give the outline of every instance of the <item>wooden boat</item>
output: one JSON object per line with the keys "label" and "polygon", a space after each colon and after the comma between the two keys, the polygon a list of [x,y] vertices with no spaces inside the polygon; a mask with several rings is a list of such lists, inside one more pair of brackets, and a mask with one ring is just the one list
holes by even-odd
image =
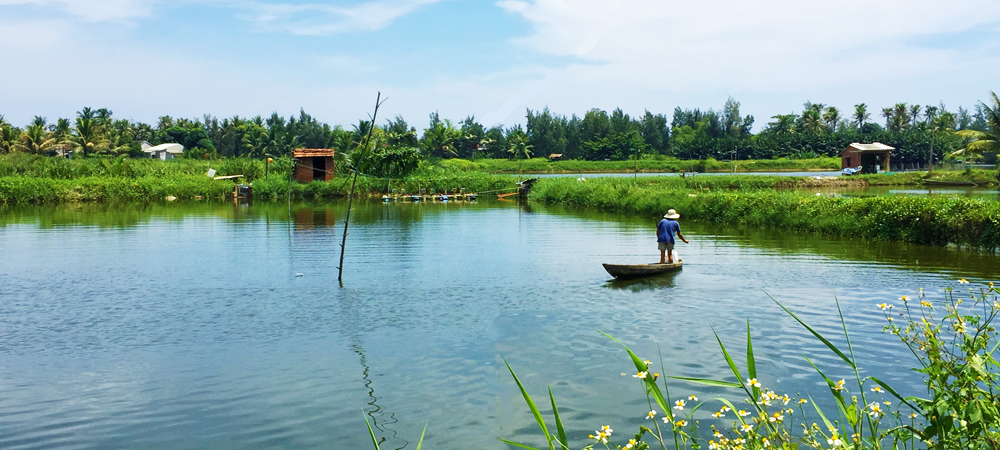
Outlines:
{"label": "wooden boat", "polygon": [[683,265],[683,261],[679,260],[675,263],[671,264],[661,264],[657,263],[649,264],[612,264],[604,263],[603,266],[608,273],[618,279],[633,278],[655,275],[664,273],[680,269]]}

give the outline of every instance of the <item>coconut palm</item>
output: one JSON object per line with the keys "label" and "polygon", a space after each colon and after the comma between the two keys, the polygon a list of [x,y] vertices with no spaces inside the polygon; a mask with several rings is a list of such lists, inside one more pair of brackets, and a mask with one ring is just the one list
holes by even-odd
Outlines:
{"label": "coconut palm", "polygon": [[804,111],[800,119],[801,127],[804,131],[816,134],[822,133],[826,126],[818,110],[814,108],[809,108]]}
{"label": "coconut palm", "polygon": [[[103,150],[106,146],[106,142],[99,132],[94,118],[90,117],[82,111],[78,114],[73,131],[74,133],[66,140],[75,151],[82,151],[85,157],[95,152]],[[89,108],[84,109],[89,111]]]}
{"label": "coconut palm", "polygon": [[44,119],[40,122],[36,122],[28,126],[21,135],[17,143],[14,148],[18,151],[34,154],[43,154],[52,148],[56,141],[46,130],[44,124]]}
{"label": "coconut palm", "polygon": [[507,139],[508,143],[508,152],[516,159],[529,159],[532,155],[532,146],[528,142],[528,136],[522,132],[518,133],[516,132],[509,135]]}
{"label": "coconut palm", "polygon": [[910,118],[912,126],[916,126],[917,122],[919,119],[920,112],[921,110],[921,106],[917,104],[913,104],[915,105],[910,105],[909,110]]}
{"label": "coconut palm", "polygon": [[14,148],[21,133],[21,131],[15,128],[5,121],[2,115],[0,115],[0,154],[4,154],[9,153],[14,150]]}
{"label": "coconut palm", "polygon": [[841,117],[837,108],[833,106],[828,106],[825,110],[822,115],[822,119],[830,128],[832,132],[836,132],[836,129]]}
{"label": "coconut palm", "polygon": [[867,105],[864,103],[855,105],[855,112],[853,116],[854,122],[859,129],[870,119],[871,115],[867,110]]}
{"label": "coconut palm", "polygon": [[955,132],[957,136],[973,140],[964,148],[952,153],[951,156],[958,156],[963,155],[975,157],[985,152],[1000,152],[1000,99],[995,92],[991,92],[991,99],[992,106],[981,103],[982,110],[984,114],[989,132],[972,130],[963,130]]}

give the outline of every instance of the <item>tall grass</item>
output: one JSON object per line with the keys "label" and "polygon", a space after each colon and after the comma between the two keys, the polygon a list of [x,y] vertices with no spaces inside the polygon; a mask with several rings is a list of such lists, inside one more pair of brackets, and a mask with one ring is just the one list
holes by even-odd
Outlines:
{"label": "tall grass", "polygon": [[588,173],[611,172],[631,172],[637,170],[641,172],[734,172],[791,171],[826,170],[840,170],[840,159],[827,157],[808,159],[790,159],[719,161],[710,158],[705,160],[684,160],[668,157],[658,157],[631,161],[588,161],[578,160],[550,161],[545,158],[535,158],[524,160],[485,159],[476,161],[454,160],[440,161],[441,165],[451,168],[460,168],[464,170],[475,170],[493,173]]}
{"label": "tall grass", "polygon": [[1000,247],[1000,203],[982,199],[896,196],[882,197],[832,197],[811,195],[801,191],[779,190],[751,187],[740,190],[721,190],[717,187],[725,181],[709,181],[717,186],[680,184],[675,181],[610,179],[586,180],[545,179],[535,184],[530,199],[547,203],[659,216],[669,209],[676,209],[684,218],[721,223],[747,225],[770,229],[788,229],[870,239],[901,241],[935,245],[957,244],[993,250]]}
{"label": "tall grass", "polygon": [[[996,403],[996,393],[1000,387],[1000,363],[993,355],[1000,344],[994,322],[1000,313],[996,287],[991,282],[956,298],[948,287],[943,300],[935,302],[925,299],[922,289],[918,298],[899,297],[905,311],[897,317],[902,324],[894,323],[894,306],[887,302],[872,306],[874,311],[880,309],[888,322],[883,331],[899,338],[916,356],[918,367],[912,369],[923,376],[929,398],[904,397],[876,376],[862,376],[845,320],[838,302],[838,311],[846,347],[839,347],[775,299],[775,303],[826,347],[854,374],[852,381],[831,379],[806,355],[805,360],[817,371],[821,391],[793,397],[767,388],[758,374],[749,320],[747,326],[745,362],[737,365],[738,355],[726,347],[716,333],[719,349],[733,375],[712,379],[666,376],[655,373],[650,360],[642,359],[626,345],[606,334],[624,347],[636,371],[634,376],[646,398],[647,411],[641,414],[648,421],[635,434],[617,438],[611,425],[603,425],[587,438],[591,441],[584,449],[599,447],[629,450],[665,449],[756,450],[815,448],[871,450],[894,449],[993,449],[1000,445],[1000,410]],[[549,450],[569,448],[552,390],[548,390],[558,435],[552,434],[534,401],[508,363],[508,368],[539,428]],[[694,395],[671,398],[667,378],[732,389],[734,394],[701,401]],[[710,419],[718,424],[705,429],[695,412],[717,406]],[[832,407],[825,409],[816,404],[813,395],[825,395],[828,390]],[[521,443],[499,439],[519,448],[535,448]]]}

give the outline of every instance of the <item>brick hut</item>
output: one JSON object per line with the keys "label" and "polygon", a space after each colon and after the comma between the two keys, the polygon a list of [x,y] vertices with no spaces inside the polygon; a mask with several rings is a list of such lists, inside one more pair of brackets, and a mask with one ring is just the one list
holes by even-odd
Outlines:
{"label": "brick hut", "polygon": [[894,149],[893,147],[877,142],[869,144],[853,143],[841,154],[842,160],[842,168],[852,168],[861,167],[860,173],[876,173],[880,171],[888,171],[890,166],[890,154]]}
{"label": "brick hut", "polygon": [[295,180],[301,183],[308,183],[314,181],[329,181],[335,176],[334,149],[297,149],[292,152],[295,164],[294,176]]}

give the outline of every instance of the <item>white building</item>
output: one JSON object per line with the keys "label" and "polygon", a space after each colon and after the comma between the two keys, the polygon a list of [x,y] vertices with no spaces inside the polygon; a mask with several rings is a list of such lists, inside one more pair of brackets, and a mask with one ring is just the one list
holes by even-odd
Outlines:
{"label": "white building", "polygon": [[152,146],[148,142],[143,142],[141,146],[142,150],[153,159],[157,159],[166,160],[175,158],[179,154],[183,153],[184,149],[183,145],[174,143],[168,143]]}

